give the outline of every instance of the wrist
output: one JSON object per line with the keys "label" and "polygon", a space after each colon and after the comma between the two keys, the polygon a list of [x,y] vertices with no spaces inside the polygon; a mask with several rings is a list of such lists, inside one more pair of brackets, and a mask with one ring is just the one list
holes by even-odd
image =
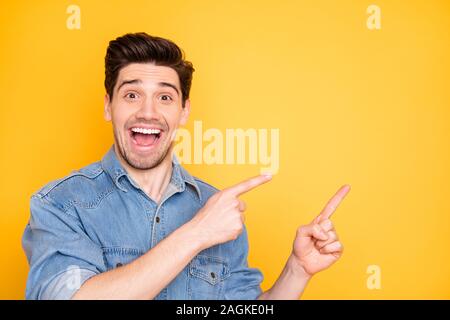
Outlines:
{"label": "wrist", "polygon": [[286,269],[297,278],[300,279],[307,280],[311,279],[313,275],[308,273],[305,269],[302,264],[298,259],[292,252],[288,259],[286,265]]}
{"label": "wrist", "polygon": [[288,259],[280,275],[272,287],[261,295],[258,299],[265,299],[276,300],[281,299],[285,300],[290,299],[299,299],[302,295],[311,277],[304,269],[298,261],[296,257],[291,254]]}
{"label": "wrist", "polygon": [[184,226],[180,227],[181,230],[185,236],[186,240],[190,242],[197,251],[199,252],[209,247],[205,236],[202,235],[202,234],[193,220],[192,220],[182,225]]}

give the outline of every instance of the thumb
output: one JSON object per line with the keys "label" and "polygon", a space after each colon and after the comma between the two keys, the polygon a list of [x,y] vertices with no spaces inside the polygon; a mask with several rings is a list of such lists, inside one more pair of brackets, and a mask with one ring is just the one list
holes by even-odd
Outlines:
{"label": "thumb", "polygon": [[301,237],[313,237],[320,240],[328,240],[328,237],[325,231],[320,225],[316,223],[312,223],[312,224],[301,226],[298,230],[298,235]]}

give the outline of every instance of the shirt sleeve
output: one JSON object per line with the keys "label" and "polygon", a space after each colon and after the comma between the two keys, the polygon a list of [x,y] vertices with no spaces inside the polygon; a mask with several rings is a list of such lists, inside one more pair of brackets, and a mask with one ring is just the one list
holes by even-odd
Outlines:
{"label": "shirt sleeve", "polygon": [[233,253],[231,259],[231,276],[225,280],[225,287],[224,298],[227,300],[256,300],[262,292],[260,285],[264,278],[260,270],[256,268],[250,268],[247,261],[249,248],[248,243],[248,237],[245,225],[242,234],[233,242]]}
{"label": "shirt sleeve", "polygon": [[32,196],[30,203],[31,216],[22,237],[22,245],[27,257],[30,267],[26,288],[26,299],[70,299],[86,280],[99,273],[106,271],[106,267],[103,258],[103,252],[101,247],[90,239],[85,232],[79,219],[73,213],[69,213],[46,196],[37,195]]}

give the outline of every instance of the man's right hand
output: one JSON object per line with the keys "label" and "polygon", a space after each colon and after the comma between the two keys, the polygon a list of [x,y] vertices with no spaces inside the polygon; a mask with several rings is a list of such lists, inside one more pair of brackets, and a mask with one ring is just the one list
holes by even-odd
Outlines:
{"label": "man's right hand", "polygon": [[223,243],[237,238],[243,230],[244,222],[244,213],[246,206],[244,202],[237,197],[271,180],[271,175],[259,175],[239,183],[214,194],[199,211],[190,222],[195,230],[195,237],[199,238],[203,248],[208,248],[217,244]]}

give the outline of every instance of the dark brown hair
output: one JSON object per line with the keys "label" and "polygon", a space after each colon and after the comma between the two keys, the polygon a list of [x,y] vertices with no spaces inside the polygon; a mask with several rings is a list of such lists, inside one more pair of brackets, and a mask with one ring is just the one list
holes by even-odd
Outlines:
{"label": "dark brown hair", "polygon": [[182,95],[182,106],[184,107],[185,102],[189,97],[192,79],[192,75],[195,70],[191,62],[185,60],[183,51],[175,43],[170,40],[159,37],[149,35],[143,32],[138,33],[128,33],[109,42],[105,58],[105,88],[111,100],[113,97],[113,91],[116,84],[119,72],[122,68],[132,63],[153,63],[159,66],[166,66],[172,68],[177,72],[180,83]]}

